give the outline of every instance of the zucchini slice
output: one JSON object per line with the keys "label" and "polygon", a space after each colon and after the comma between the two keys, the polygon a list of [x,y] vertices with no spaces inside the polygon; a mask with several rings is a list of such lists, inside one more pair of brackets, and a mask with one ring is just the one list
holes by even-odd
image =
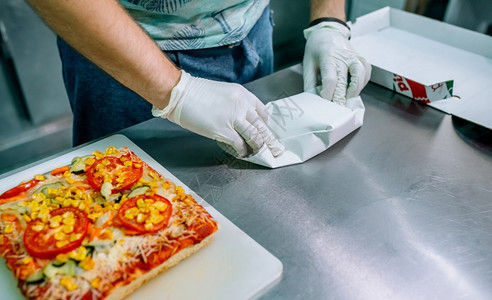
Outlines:
{"label": "zucchini slice", "polygon": [[58,189],[64,186],[61,182],[56,182],[48,184],[42,186],[35,191],[34,193],[43,193],[48,199],[49,197],[49,189]]}
{"label": "zucchini slice", "polygon": [[141,195],[146,193],[146,191],[151,187],[147,185],[143,185],[145,186],[141,186],[134,189],[129,193],[127,197],[130,198]]}
{"label": "zucchini slice", "polygon": [[45,276],[43,270],[38,270],[36,273],[32,274],[26,278],[26,282],[29,283],[34,284],[41,283],[43,280],[44,282]]}
{"label": "zucchini slice", "polygon": [[95,158],[95,156],[93,155],[85,155],[87,156],[77,157],[73,158],[71,164],[70,168],[70,172],[77,175],[85,172],[85,163],[86,159],[91,158]]}
{"label": "zucchini slice", "polygon": [[51,261],[49,264],[44,267],[43,272],[45,276],[49,278],[53,278],[57,274],[65,276],[71,276],[75,275],[76,269],[76,262],[70,259],[65,262],[66,263],[59,264],[59,262],[55,260]]}

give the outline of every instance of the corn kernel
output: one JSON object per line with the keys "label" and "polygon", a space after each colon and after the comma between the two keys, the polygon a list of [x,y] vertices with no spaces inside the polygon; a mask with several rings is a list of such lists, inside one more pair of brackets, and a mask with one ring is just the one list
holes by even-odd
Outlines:
{"label": "corn kernel", "polygon": [[68,171],[66,171],[63,173],[63,177],[68,178],[72,176],[70,175],[72,175],[70,171],[66,170]]}
{"label": "corn kernel", "polygon": [[151,182],[150,183],[150,188],[155,189],[159,188],[158,187],[158,185],[156,181],[155,180]]}
{"label": "corn kernel", "polygon": [[73,260],[81,261],[85,259],[87,251],[85,247],[82,246],[71,252],[69,254],[70,258],[75,259]]}
{"label": "corn kernel", "polygon": [[60,226],[60,223],[52,220],[50,220],[50,225],[48,225],[52,228],[56,228]]}
{"label": "corn kernel", "polygon": [[96,212],[101,212],[102,210],[102,206],[98,203],[97,203],[93,206],[93,210]]}
{"label": "corn kernel", "polygon": [[66,237],[65,233],[64,233],[60,231],[58,232],[56,232],[54,236],[54,238],[58,241],[59,241],[65,238]]}
{"label": "corn kernel", "polygon": [[135,163],[132,165],[136,168],[141,168],[142,166],[143,165],[139,163]]}
{"label": "corn kernel", "polygon": [[90,282],[91,287],[95,289],[99,288],[101,283],[101,278],[99,277],[97,277]]}
{"label": "corn kernel", "polygon": [[85,163],[85,165],[89,166],[93,164],[95,161],[95,159],[93,158],[87,158],[84,163]]}
{"label": "corn kernel", "polygon": [[68,178],[66,179],[67,183],[72,184],[77,180],[70,178]]}
{"label": "corn kernel", "polygon": [[140,198],[140,199],[137,200],[137,204],[138,208],[142,208],[146,207],[144,200]]}
{"label": "corn kernel", "polygon": [[102,158],[104,156],[102,152],[101,154],[101,152],[97,150],[93,152],[92,155],[93,155],[98,159]]}
{"label": "corn kernel", "polygon": [[109,155],[111,155],[113,151],[114,148],[115,150],[114,146],[110,146],[105,150],[104,154]]}
{"label": "corn kernel", "polygon": [[51,219],[51,221],[57,222],[61,222],[62,220],[62,216],[60,215],[55,215],[57,216],[53,216]]}
{"label": "corn kernel", "polygon": [[68,234],[73,232],[74,228],[72,225],[63,225],[62,230],[63,233]]}
{"label": "corn kernel", "polygon": [[73,242],[80,239],[82,236],[82,234],[80,233],[76,234],[71,234],[69,237],[70,242]]}
{"label": "corn kernel", "polygon": [[131,167],[133,164],[131,160],[126,161],[124,162],[124,166],[129,167]]}
{"label": "corn kernel", "polygon": [[90,257],[85,257],[79,264],[79,266],[86,271],[88,271],[94,268],[95,264],[94,260]]}
{"label": "corn kernel", "polygon": [[152,230],[153,228],[153,224],[151,223],[147,223],[144,225],[146,231],[147,230]]}
{"label": "corn kernel", "polygon": [[34,220],[35,219],[38,217],[39,213],[37,212],[33,212],[32,214],[31,212],[30,218]]}
{"label": "corn kernel", "polygon": [[72,200],[70,199],[64,199],[62,203],[63,208],[64,207],[67,207],[72,205]]}
{"label": "corn kernel", "polygon": [[45,180],[45,177],[41,174],[37,174],[39,175],[35,175],[34,178],[37,180],[41,181]]}
{"label": "corn kernel", "polygon": [[40,202],[44,200],[45,198],[46,200],[46,196],[42,193],[35,193],[37,194],[33,194],[32,197],[34,201],[38,201]]}
{"label": "corn kernel", "polygon": [[70,242],[67,240],[61,240],[56,242],[56,247],[60,248],[65,246]]}
{"label": "corn kernel", "polygon": [[151,217],[151,221],[153,224],[157,224],[163,221],[164,220],[164,216],[160,215],[156,215],[158,216],[153,216]]}
{"label": "corn kernel", "polygon": [[107,229],[100,235],[100,239],[105,240],[111,240],[113,237],[113,232],[111,230]]}
{"label": "corn kernel", "polygon": [[62,217],[63,219],[71,217],[73,218],[74,216],[73,212],[69,211],[68,211],[64,213],[63,212]]}
{"label": "corn kernel", "polygon": [[75,221],[74,217],[67,217],[69,218],[64,218],[62,222],[65,225],[73,226],[75,223]]}
{"label": "corn kernel", "polygon": [[50,211],[47,205],[43,203],[40,207],[40,209],[39,213],[42,214],[49,214],[50,212]]}
{"label": "corn kernel", "polygon": [[57,189],[48,188],[48,194],[53,197],[56,196],[58,196],[60,193],[61,192]]}
{"label": "corn kernel", "polygon": [[29,264],[33,262],[33,258],[30,256],[27,257],[22,260],[23,265],[24,264]]}
{"label": "corn kernel", "polygon": [[49,206],[50,209],[55,209],[60,208],[60,204],[55,203],[51,203]]}
{"label": "corn kernel", "polygon": [[4,229],[4,233],[12,233],[14,228],[13,229],[13,225],[9,223],[9,224],[6,225]]}
{"label": "corn kernel", "polygon": [[159,215],[160,211],[153,207],[150,207],[149,209],[150,215]]}
{"label": "corn kernel", "polygon": [[39,232],[43,230],[45,225],[43,223],[39,222],[37,223],[34,225],[33,225],[32,229],[37,232]]}
{"label": "corn kernel", "polygon": [[59,254],[56,256],[56,260],[61,263],[63,263],[67,261],[68,261],[69,257],[69,255],[65,253],[61,253],[63,254]]}
{"label": "corn kernel", "polygon": [[26,222],[30,222],[32,219],[27,215],[23,215],[23,217]]}
{"label": "corn kernel", "polygon": [[65,287],[68,291],[72,291],[78,288],[78,286],[77,284],[73,282],[71,277],[64,277],[60,280],[60,284]]}
{"label": "corn kernel", "polygon": [[120,203],[124,203],[128,198],[127,199],[127,194],[123,194],[120,200]]}
{"label": "corn kernel", "polygon": [[126,219],[133,220],[135,217],[133,214],[129,213],[126,212],[124,216]]}
{"label": "corn kernel", "polygon": [[127,212],[135,216],[139,214],[138,213],[141,211],[136,207],[133,207],[131,208],[125,212],[125,213]]}
{"label": "corn kernel", "polygon": [[[36,201],[31,201],[29,204],[29,206],[31,210],[35,210],[39,208],[39,203]],[[36,195],[36,196],[40,194],[34,194],[33,197]]]}
{"label": "corn kernel", "polygon": [[95,221],[98,217],[98,215],[94,213],[90,213],[89,215],[88,213],[88,218],[93,221]]}
{"label": "corn kernel", "polygon": [[167,204],[165,202],[161,201],[156,201],[158,202],[155,202],[153,206],[159,211],[162,212],[166,210],[167,208]]}
{"label": "corn kernel", "polygon": [[139,213],[137,216],[137,223],[143,223],[145,221],[146,217],[146,215]]}

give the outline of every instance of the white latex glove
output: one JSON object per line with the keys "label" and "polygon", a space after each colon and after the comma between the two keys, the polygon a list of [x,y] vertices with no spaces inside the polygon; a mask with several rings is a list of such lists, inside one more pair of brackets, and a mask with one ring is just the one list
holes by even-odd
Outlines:
{"label": "white latex glove", "polygon": [[[339,104],[345,105],[347,98],[358,96],[363,88],[369,82],[371,71],[371,65],[362,57],[355,52],[349,42],[350,34],[350,30],[343,25],[336,22],[322,22],[303,31],[307,41],[306,43],[303,63],[304,91],[313,90],[318,84],[318,76],[320,75],[322,88],[321,86],[320,96]],[[348,84],[348,75],[350,72],[350,81]]]}
{"label": "white latex glove", "polygon": [[237,157],[244,157],[253,153],[257,153],[262,147],[272,152],[273,156],[278,156],[284,151],[284,147],[274,136],[265,124],[268,116],[264,104],[256,97],[239,84],[220,82],[194,77],[182,70],[180,82],[172,89],[169,105],[161,110],[154,106],[151,113],[156,117],[166,118],[182,127],[201,135],[219,141],[224,150]]}

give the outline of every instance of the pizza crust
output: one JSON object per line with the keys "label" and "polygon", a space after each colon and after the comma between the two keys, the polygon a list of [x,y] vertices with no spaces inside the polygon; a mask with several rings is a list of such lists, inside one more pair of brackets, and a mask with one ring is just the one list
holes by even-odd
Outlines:
{"label": "pizza crust", "polygon": [[176,254],[171,257],[160,265],[154,268],[148,272],[143,274],[128,284],[117,288],[115,290],[111,291],[109,295],[103,299],[110,300],[118,300],[122,299],[130,294],[136,290],[141,286],[151,279],[155,277],[166,270],[174,266],[183,260],[187,258],[193,254],[198,251],[212,241],[215,236],[216,232],[214,232],[199,243],[188,247],[183,249]]}
{"label": "pizza crust", "polygon": [[[8,208],[16,212],[16,220],[5,222],[0,219],[0,232],[7,233],[1,235],[0,252],[18,279],[22,293],[29,299],[52,299],[92,298],[117,300],[123,299],[151,279],[192,255],[213,240],[219,227],[213,217],[190,195],[180,186],[165,178],[126,148],[119,150],[109,147],[104,155],[96,150],[89,159],[95,160],[91,165],[105,157],[126,157],[118,165],[120,172],[124,167],[142,169],[140,179],[132,187],[137,188],[145,186],[145,197],[141,194],[133,195],[142,199],[148,196],[151,202],[157,195],[173,200],[166,205],[173,207],[167,228],[161,228],[162,239],[157,240],[152,236],[129,235],[127,240],[125,223],[121,222],[121,204],[108,203],[114,200],[103,196],[98,188],[94,187],[89,181],[88,171],[82,174],[74,174],[67,171],[57,174],[47,173],[35,176],[33,180],[42,181],[42,185],[28,188],[21,198],[10,199],[10,203],[0,205],[0,208]],[[52,257],[36,260],[29,255],[25,246],[19,247],[24,241],[21,229],[25,231],[26,225],[25,216],[40,220],[41,207],[47,198],[56,198],[60,206],[43,213],[51,216],[52,211],[61,207],[69,207],[73,210],[81,210],[94,222],[88,240],[114,241],[98,250],[94,247],[92,254],[87,256],[88,250],[81,246],[69,252],[62,253],[77,263],[74,268],[55,274],[40,285],[31,285],[18,274],[40,274],[44,276],[45,268],[54,260]],[[139,261],[162,246],[173,254],[160,265]],[[191,237],[200,242],[173,253],[190,242]],[[119,180],[123,178],[111,169],[107,173]],[[127,199],[134,190],[127,189],[121,194]],[[47,216],[45,221],[38,221],[45,229],[48,221]],[[107,223],[111,218],[117,217],[119,221],[115,223]],[[131,165],[123,164],[130,158]],[[170,253],[164,252],[162,259]],[[31,227],[37,224],[30,221]],[[139,268],[140,262],[146,265]],[[103,156],[95,161],[97,155]],[[44,192],[47,187],[49,195]],[[125,276],[122,272],[130,273]]]}

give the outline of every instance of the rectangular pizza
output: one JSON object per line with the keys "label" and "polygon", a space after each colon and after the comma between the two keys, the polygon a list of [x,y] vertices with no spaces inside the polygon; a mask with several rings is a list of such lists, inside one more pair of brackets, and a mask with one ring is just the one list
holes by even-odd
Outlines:
{"label": "rectangular pizza", "polygon": [[196,252],[212,240],[218,228],[216,220],[183,189],[161,175],[127,148],[109,147],[102,152],[98,150],[81,157],[74,157],[72,161],[45,174],[36,174],[11,189],[0,188],[0,225],[0,254],[13,274],[23,295],[29,299],[121,299],[158,274]]}

